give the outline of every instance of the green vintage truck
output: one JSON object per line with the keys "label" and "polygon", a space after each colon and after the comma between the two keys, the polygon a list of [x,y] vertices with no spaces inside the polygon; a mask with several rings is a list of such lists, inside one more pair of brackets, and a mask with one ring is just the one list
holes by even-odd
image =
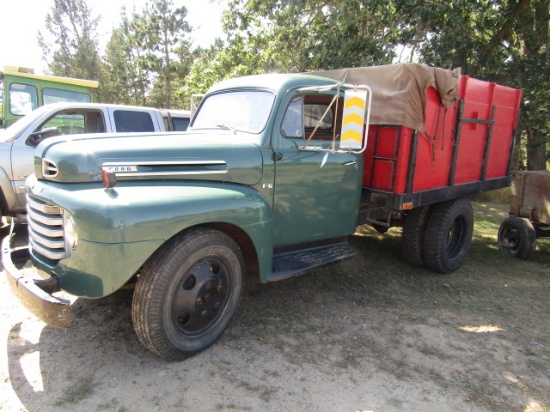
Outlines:
{"label": "green vintage truck", "polygon": [[[393,226],[403,226],[403,253],[407,261],[445,274],[459,268],[466,256],[472,236],[473,213],[466,195],[510,185],[509,160],[513,147],[520,91],[420,65],[394,65],[310,74],[269,74],[225,80],[209,90],[200,104],[188,132],[155,138],[153,134],[117,136],[84,135],[46,139],[35,151],[35,175],[27,179],[29,249],[33,265],[41,271],[42,280],[26,277],[14,266],[8,237],[3,244],[3,260],[12,290],[25,306],[48,324],[68,328],[72,321],[70,303],[54,294],[60,290],[84,298],[101,298],[129,285],[135,287],[132,308],[133,323],[139,340],[154,353],[169,360],[183,359],[213,344],[227,327],[239,304],[245,271],[255,272],[262,283],[288,278],[355,256],[347,240],[360,224],[369,223],[382,232]],[[467,138],[471,135],[485,143],[472,147]]]}

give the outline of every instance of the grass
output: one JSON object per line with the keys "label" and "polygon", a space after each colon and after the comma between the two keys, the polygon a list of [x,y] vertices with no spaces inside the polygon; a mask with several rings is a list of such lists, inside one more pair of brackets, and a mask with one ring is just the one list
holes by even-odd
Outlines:
{"label": "grass", "polygon": [[97,388],[98,383],[94,381],[92,377],[85,377],[79,379],[68,387],[63,396],[57,399],[54,406],[65,406],[75,404],[80,402],[85,399],[90,397],[94,393],[96,386]]}
{"label": "grass", "polygon": [[471,200],[475,202],[487,202],[491,203],[504,204],[508,205],[510,201],[511,197],[511,187],[505,187],[505,188],[483,192],[473,196],[471,196]]}

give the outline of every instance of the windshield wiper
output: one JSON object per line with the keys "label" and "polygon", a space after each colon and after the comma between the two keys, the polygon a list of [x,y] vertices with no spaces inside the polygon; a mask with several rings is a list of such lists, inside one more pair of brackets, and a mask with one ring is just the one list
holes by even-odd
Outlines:
{"label": "windshield wiper", "polygon": [[224,124],[220,124],[216,125],[216,127],[231,131],[234,133],[232,134],[236,134],[236,129],[235,129],[232,127],[228,126]]}
{"label": "windshield wiper", "polygon": [[255,133],[247,130],[245,130],[237,129],[233,127],[223,124],[218,124],[214,126],[202,127],[196,127],[194,126],[189,129],[190,130],[196,131],[201,130],[216,129],[220,129],[227,130],[233,132],[236,136],[237,132],[253,134]]}

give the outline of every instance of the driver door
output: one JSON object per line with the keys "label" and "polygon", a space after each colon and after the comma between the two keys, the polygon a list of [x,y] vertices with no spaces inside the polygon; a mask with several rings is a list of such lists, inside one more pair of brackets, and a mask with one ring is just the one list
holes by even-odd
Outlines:
{"label": "driver door", "polygon": [[334,95],[320,94],[308,95],[297,93],[289,97],[287,105],[279,127],[274,129],[275,188],[274,195],[274,245],[279,246],[326,239],[350,235],[355,231],[360,198],[363,162],[361,154],[330,152],[334,137],[338,137],[340,127],[338,119],[342,118],[342,103],[330,105]]}

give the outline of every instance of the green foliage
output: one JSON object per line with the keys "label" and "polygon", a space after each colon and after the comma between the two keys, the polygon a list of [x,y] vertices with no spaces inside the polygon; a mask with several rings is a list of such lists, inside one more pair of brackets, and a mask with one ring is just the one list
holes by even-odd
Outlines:
{"label": "green foliage", "polygon": [[185,94],[204,93],[213,83],[230,77],[270,72],[295,72],[390,63],[395,54],[394,50],[400,39],[400,33],[393,25],[395,8],[388,1],[376,0],[356,0],[343,2],[308,0],[252,0],[231,0],[223,16],[224,29],[228,37],[225,42],[220,39],[210,48],[196,51],[192,68],[186,80]]}
{"label": "green foliage", "polygon": [[[141,37],[136,31],[132,23],[132,19],[128,17],[125,7],[123,8],[121,14],[122,23],[119,27],[113,30],[111,37],[106,47],[104,61],[109,73],[109,81],[103,86],[107,90],[108,98],[106,101],[114,103],[144,105],[148,104],[147,97],[152,86],[153,79],[144,63],[144,52],[141,46]],[[140,18],[135,9],[132,15],[136,18]]]}
{"label": "green foliage", "polygon": [[186,35],[192,30],[186,20],[187,12],[185,7],[174,8],[173,0],[150,0],[142,12],[133,11],[129,16],[124,7],[121,12],[122,22],[120,26],[114,29],[105,49],[105,54],[102,58],[99,53],[97,27],[99,18],[93,18],[90,8],[85,0],[55,0],[51,12],[46,17],[46,27],[50,34],[49,38],[39,32],[39,41],[44,53],[43,57],[53,75],[99,80],[100,87],[95,100],[106,102],[143,105],[169,108],[174,107],[183,108],[183,95],[174,91],[184,88],[183,82],[191,66],[190,42]]}
{"label": "green foliage", "polygon": [[133,31],[140,43],[142,53],[140,63],[156,78],[149,99],[152,104],[157,106],[172,107],[172,86],[176,76],[184,78],[189,70],[190,62],[189,55],[190,41],[186,39],[186,34],[192,30],[186,20],[187,12],[186,8],[182,7],[174,9],[172,0],[153,0],[147,4],[145,9],[141,15],[135,13],[130,24]]}
{"label": "green foliage", "polygon": [[106,102],[126,104],[133,104],[142,105],[146,104],[146,95],[148,83],[146,75],[140,68],[137,63],[138,55],[133,52],[133,44],[129,35],[128,29],[127,18],[123,12],[122,16],[123,20],[123,26],[113,30],[111,37],[106,46],[104,61],[109,75],[108,81],[102,85],[106,95]]}
{"label": "green foliage", "polygon": [[129,17],[126,10],[122,10],[122,22],[120,27],[114,30],[106,48],[105,61],[111,75],[108,84],[110,100],[115,102],[118,97],[120,102],[169,108],[183,106],[181,95],[174,91],[183,87],[182,81],[189,71],[191,63],[189,48],[191,42],[186,38],[191,29],[186,19],[187,11],[185,7],[174,8],[172,0],[151,0],[140,14],[134,10]]}
{"label": "green foliage", "polygon": [[61,76],[97,80],[101,81],[104,73],[98,49],[97,34],[97,28],[99,17],[93,17],[92,13],[85,0],[55,0],[50,12],[46,16],[46,27],[49,32],[49,36],[39,32],[38,40],[43,52],[43,58],[52,74]]}
{"label": "green foliage", "polygon": [[253,72],[281,71],[288,72],[299,72],[311,70],[361,66],[391,62],[398,39],[397,32],[392,26],[391,2],[375,0],[352,0],[344,2],[308,0],[255,0],[251,1],[239,0],[231,0],[224,16],[224,26],[228,34],[228,43],[226,52],[234,54],[240,64],[246,61],[246,66]]}

